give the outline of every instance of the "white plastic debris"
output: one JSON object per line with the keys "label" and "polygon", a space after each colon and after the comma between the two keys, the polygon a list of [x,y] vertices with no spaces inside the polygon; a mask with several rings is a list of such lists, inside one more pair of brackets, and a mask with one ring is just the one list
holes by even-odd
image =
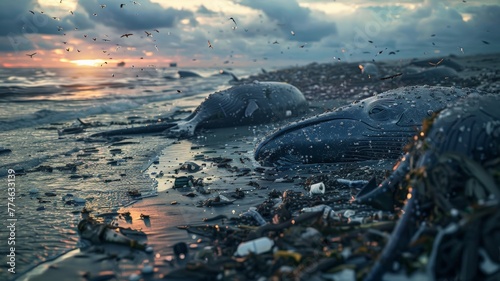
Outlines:
{"label": "white plastic debris", "polygon": [[323,182],[319,182],[321,183],[312,184],[310,187],[310,193],[311,195],[316,194],[324,194],[325,192],[325,186]]}
{"label": "white plastic debris", "polygon": [[139,281],[141,277],[140,276],[140,275],[134,273],[129,276],[129,281]]}
{"label": "white plastic debris", "polygon": [[241,243],[234,254],[234,256],[238,256],[240,257],[245,256],[251,253],[259,254],[264,253],[271,251],[274,246],[274,241],[267,237],[263,237],[249,241]]}
{"label": "white plastic debris", "polygon": [[353,210],[346,210],[343,215],[344,217],[349,218],[355,215],[356,212]]}

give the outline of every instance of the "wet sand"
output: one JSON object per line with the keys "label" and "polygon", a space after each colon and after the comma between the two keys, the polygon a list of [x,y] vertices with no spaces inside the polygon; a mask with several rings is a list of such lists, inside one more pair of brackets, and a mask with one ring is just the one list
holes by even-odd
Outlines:
{"label": "wet sand", "polygon": [[[172,244],[184,241],[194,249],[200,249],[211,244],[208,239],[177,229],[178,225],[204,225],[203,219],[223,215],[227,217],[237,217],[250,207],[260,205],[267,197],[269,192],[274,189],[281,193],[288,189],[308,195],[304,184],[311,176],[315,181],[324,181],[328,191],[339,190],[341,195],[350,196],[355,194],[357,190],[346,188],[335,182],[336,177],[354,180],[368,180],[375,175],[381,180],[392,168],[391,161],[352,164],[302,167],[301,169],[276,172],[264,172],[253,159],[253,149],[266,134],[282,125],[271,124],[251,127],[231,128],[203,131],[195,139],[178,141],[154,135],[134,136],[130,140],[140,140],[140,148],[155,151],[151,146],[160,143],[165,147],[160,152],[148,153],[151,164],[145,172],[157,182],[158,196],[141,200],[127,207],[115,211],[119,213],[131,212],[132,222],[116,217],[119,226],[143,231],[147,236],[147,244],[153,247],[154,253],[146,253],[134,250],[130,252],[126,247],[117,247],[107,250],[123,258],[104,258],[100,260],[95,254],[95,249],[69,252],[64,261],[56,261],[55,266],[41,265],[49,269],[38,271],[43,275],[26,277],[20,280],[46,280],[52,276],[67,276],[66,280],[74,280],[85,272],[90,272],[92,277],[107,276],[121,280],[128,280],[131,274],[138,274],[145,264],[153,264],[156,270],[147,280],[158,279],[176,268],[173,264]],[[385,62],[377,64],[380,71],[379,76],[369,76],[361,74],[357,63],[313,64],[254,76],[242,81],[281,81],[290,83],[302,90],[311,104],[310,115],[397,87],[422,83],[427,81],[401,82],[399,78],[379,80],[403,71],[408,62]],[[466,68],[456,77],[446,78],[430,85],[436,85],[478,88],[493,93],[500,93],[500,56],[453,57]],[[198,203],[220,194],[230,198],[237,188],[244,191],[245,197],[223,207],[196,207]],[[193,189],[172,189],[176,177],[190,175],[196,179],[201,178],[209,194],[201,194]],[[191,173],[177,169],[188,160],[203,167],[199,172]],[[226,165],[217,165],[215,157],[229,159]],[[139,149],[133,143],[124,147],[128,149]],[[140,219],[141,214],[150,215],[149,220]],[[194,191],[195,197],[183,196]],[[70,239],[75,239],[75,233],[70,233]],[[95,215],[105,210],[94,210]],[[350,207],[341,205],[339,209]]]}

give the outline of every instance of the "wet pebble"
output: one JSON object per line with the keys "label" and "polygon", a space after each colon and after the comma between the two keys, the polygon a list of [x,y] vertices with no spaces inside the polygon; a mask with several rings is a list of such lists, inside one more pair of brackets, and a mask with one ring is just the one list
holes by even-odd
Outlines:
{"label": "wet pebble", "polygon": [[141,272],[144,274],[152,274],[154,271],[154,269],[152,265],[146,264],[145,264],[142,269]]}
{"label": "wet pebble", "polygon": [[128,280],[131,281],[139,281],[141,277],[141,276],[135,273],[134,273],[130,275]]}

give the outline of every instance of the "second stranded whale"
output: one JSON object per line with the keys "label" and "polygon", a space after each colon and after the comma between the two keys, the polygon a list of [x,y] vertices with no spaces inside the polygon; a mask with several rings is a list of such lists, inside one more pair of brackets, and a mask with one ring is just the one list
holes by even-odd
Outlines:
{"label": "second stranded whale", "polygon": [[248,125],[253,125],[273,122],[304,114],[308,109],[308,104],[303,94],[295,87],[287,83],[273,82],[257,82],[255,83],[245,84],[234,86],[228,89],[211,94],[196,109],[191,115],[184,119],[176,122],[155,124],[131,128],[121,129],[103,132],[92,135],[93,137],[98,136],[110,136],[131,134],[154,133],[165,131],[177,136],[192,136],[197,128],[217,128]]}
{"label": "second stranded whale", "polygon": [[368,160],[397,159],[402,153],[402,148],[417,131],[420,127],[424,118],[429,117],[435,112],[442,110],[449,104],[476,91],[469,89],[459,89],[451,87],[413,86],[391,90],[346,106],[341,107],[331,112],[321,114],[308,119],[292,123],[267,136],[258,146],[255,151],[255,159],[265,166],[289,164],[303,164],[349,162]]}

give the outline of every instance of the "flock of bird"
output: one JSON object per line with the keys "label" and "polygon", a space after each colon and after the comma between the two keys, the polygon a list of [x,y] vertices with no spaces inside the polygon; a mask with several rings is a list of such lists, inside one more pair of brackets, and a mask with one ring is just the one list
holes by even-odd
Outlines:
{"label": "flock of bird", "polygon": [[[145,30],[144,32],[147,38],[153,38],[153,32],[161,33],[157,28],[152,31]],[[227,21],[231,21],[234,24],[231,28],[235,31],[238,27],[235,17],[229,17]],[[128,38],[134,35],[134,33],[125,33],[120,36],[120,38]],[[210,40],[208,40],[208,48],[214,49],[214,46]],[[381,55],[387,48],[378,51],[375,56]],[[33,59],[37,52],[31,53],[26,55]],[[268,43],[273,45],[277,45],[280,43],[276,40]],[[388,52],[388,55],[395,55],[399,50]],[[104,4],[99,4],[101,9],[105,9],[108,6]],[[298,46],[300,48],[306,48],[307,42]],[[138,1],[129,1],[135,5],[141,5]],[[124,3],[119,4],[120,9],[124,8],[126,4]],[[296,35],[295,31],[291,30],[290,33],[292,37]],[[107,38],[102,38],[102,40],[106,42],[110,42],[111,40]],[[61,18],[53,16],[52,19],[59,21]],[[62,26],[57,26],[59,32],[63,30]],[[64,49],[68,52],[73,50],[69,47]],[[120,49],[120,44],[116,44],[116,50]],[[159,52],[158,46],[155,43],[154,48]],[[337,57],[333,57],[334,60],[340,61],[341,59]],[[97,36],[92,38],[94,42],[98,40]],[[491,43],[483,40],[482,42],[487,45]],[[35,16],[35,12],[32,10],[28,11]],[[464,51],[462,47],[458,47],[463,54]],[[86,38],[89,36],[85,33],[82,37]],[[369,43],[374,44],[373,40],[368,40]],[[435,37],[437,35],[432,33],[431,37]],[[74,11],[68,11],[73,15],[74,15]],[[81,52],[80,49],[76,49],[77,52]],[[97,16],[97,13],[93,13],[94,16]],[[112,55],[108,51],[108,56]],[[40,11],[41,15],[45,12]],[[436,45],[433,41],[432,44],[434,46]],[[248,32],[248,29],[243,29],[247,32]],[[76,27],[73,29],[78,30],[78,28]],[[153,39],[153,43],[157,41]],[[363,53],[371,53],[367,51]],[[67,41],[62,43],[67,44]],[[62,34],[66,36],[66,33]],[[283,51],[280,52],[283,54]]]}
{"label": "flock of bird", "polygon": [[[227,21],[231,21],[234,25],[231,28],[235,31],[238,27],[235,17],[229,17]],[[134,35],[134,33],[125,33],[120,36],[120,38],[128,38]],[[153,32],[145,31],[146,37],[153,38]],[[208,40],[208,46],[211,50],[214,48],[210,40]],[[29,54],[25,54],[33,59],[33,56],[37,54],[36,52]],[[104,9],[108,6],[104,4],[100,4],[100,9]],[[126,6],[125,2],[118,5],[122,9]],[[138,1],[130,1],[135,5],[141,5]],[[112,40],[105,38],[101,39],[106,42],[110,42]],[[60,20],[60,17],[50,17],[54,20]],[[59,32],[63,30],[62,26],[57,26]],[[73,49],[69,48],[64,48],[68,53]],[[306,43],[299,46],[299,48],[304,48],[307,43]],[[116,50],[120,49],[120,44],[116,44]],[[92,38],[94,42],[98,40],[97,36]],[[153,29],[154,32],[160,33],[159,29]],[[291,35],[295,37],[295,32],[291,30]],[[36,13],[32,10],[29,10],[30,13],[34,15]],[[158,46],[155,44],[154,46],[157,51],[159,51]],[[84,34],[83,37],[88,38],[88,34]],[[74,15],[74,11],[68,11],[73,15]],[[67,44],[68,42],[64,40],[63,44]],[[97,16],[97,13],[93,13],[93,16]],[[273,44],[279,44],[276,40]],[[77,52],[81,52],[80,49],[76,49]],[[245,28],[245,32],[248,32],[249,30]],[[44,14],[44,11],[40,11],[41,14]],[[75,27],[74,30],[78,30],[78,27]],[[66,36],[66,33],[62,34]],[[103,53],[107,53],[104,50]],[[108,52],[108,57],[110,54]],[[62,0],[59,2],[62,3]],[[170,31],[168,34],[170,35]]]}

